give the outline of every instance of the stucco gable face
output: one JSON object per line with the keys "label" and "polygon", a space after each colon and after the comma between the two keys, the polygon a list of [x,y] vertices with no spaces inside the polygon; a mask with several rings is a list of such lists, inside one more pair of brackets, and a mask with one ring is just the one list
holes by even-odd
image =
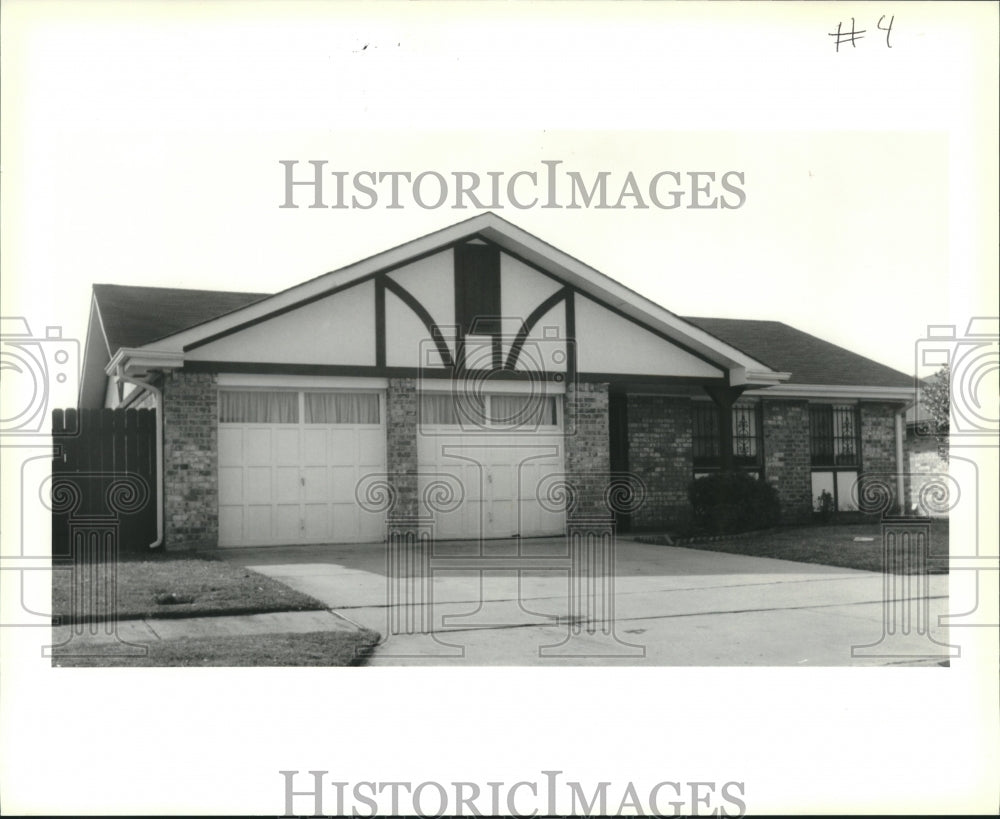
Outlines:
{"label": "stucco gable face", "polygon": [[372,281],[367,281],[271,317],[187,351],[184,358],[189,361],[211,362],[313,364],[374,366],[376,362],[375,338],[375,288]]}

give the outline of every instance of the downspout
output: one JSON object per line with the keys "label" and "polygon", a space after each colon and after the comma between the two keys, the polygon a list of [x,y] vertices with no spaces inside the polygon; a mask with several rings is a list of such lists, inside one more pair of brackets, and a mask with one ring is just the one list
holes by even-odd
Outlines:
{"label": "downspout", "polygon": [[162,456],[163,448],[163,412],[162,391],[150,382],[126,376],[123,367],[118,365],[117,376],[121,382],[132,384],[142,390],[148,390],[154,395],[155,405],[156,459],[156,515],[157,535],[155,540],[147,547],[151,549],[159,548],[164,542],[163,495]]}
{"label": "downspout", "polygon": [[901,516],[906,513],[905,492],[904,457],[904,422],[906,410],[905,406],[895,413],[896,469],[898,512]]}

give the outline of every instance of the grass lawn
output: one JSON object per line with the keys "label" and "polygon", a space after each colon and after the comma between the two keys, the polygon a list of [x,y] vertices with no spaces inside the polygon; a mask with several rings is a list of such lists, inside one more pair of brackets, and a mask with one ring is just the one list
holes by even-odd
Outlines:
{"label": "grass lawn", "polygon": [[[170,552],[151,556],[120,558],[117,565],[92,565],[86,569],[97,573],[106,572],[112,581],[107,584],[86,584],[85,588],[99,588],[97,600],[79,599],[74,613],[72,597],[74,572],[53,567],[52,610],[61,625],[96,615],[95,619],[107,619],[111,615],[121,619],[247,614],[278,611],[319,610],[326,607],[313,598],[293,590],[278,582],[248,569],[206,557]],[[108,597],[114,597],[114,606],[109,606]]]}
{"label": "grass lawn", "polygon": [[362,664],[366,655],[380,637],[377,633],[365,630],[358,632],[330,631],[218,637],[186,638],[151,643],[146,657],[91,656],[87,657],[59,657],[57,652],[52,661],[53,667],[198,667],[297,666],[348,666]]}
{"label": "grass lawn", "polygon": [[[783,528],[757,533],[749,533],[726,540],[678,544],[686,548],[733,553],[881,572],[883,568],[881,524],[865,524],[839,524]],[[934,520],[931,525],[929,554],[933,557],[947,557],[949,553],[949,528],[947,520]],[[927,574],[946,574],[949,570],[945,562],[929,561]],[[656,536],[640,537],[636,540],[648,543],[667,543],[664,539]]]}

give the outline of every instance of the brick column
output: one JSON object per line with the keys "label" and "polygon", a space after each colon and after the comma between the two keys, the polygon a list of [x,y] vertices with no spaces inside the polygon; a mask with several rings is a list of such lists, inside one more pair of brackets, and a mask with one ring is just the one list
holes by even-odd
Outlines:
{"label": "brick column", "polygon": [[777,489],[782,509],[782,519],[786,522],[801,521],[809,518],[812,510],[812,492],[809,407],[806,401],[778,400],[762,400],[761,405],[763,424],[764,465],[766,479]]}
{"label": "brick column", "polygon": [[632,524],[635,530],[664,528],[680,521],[688,514],[689,504],[687,489],[693,477],[692,420],[690,399],[661,396],[629,395],[627,399],[628,429],[628,459],[629,471],[634,473],[644,482],[647,492],[645,504],[632,514]]}
{"label": "brick column", "polygon": [[866,403],[860,404],[861,428],[861,461],[863,472],[897,472],[895,444],[895,417],[896,405],[885,403]]}
{"label": "brick column", "polygon": [[415,379],[409,378],[389,379],[386,399],[387,409],[386,428],[387,442],[386,453],[389,481],[396,493],[396,503],[389,515],[415,518],[418,513],[417,403],[418,399]]}
{"label": "brick column", "polygon": [[569,513],[569,517],[610,515],[610,511],[604,498],[610,466],[609,395],[607,383],[576,383],[569,385],[565,399],[565,467],[574,491],[575,504]]}
{"label": "brick column", "polygon": [[163,387],[163,414],[164,436],[163,471],[165,510],[165,545],[169,548],[209,548],[218,546],[218,399],[217,374],[172,371],[165,377]]}
{"label": "brick column", "polygon": [[[860,423],[861,466],[859,480],[863,485],[865,473],[891,474],[897,472],[895,441],[895,405],[886,403],[864,402],[859,405]],[[896,481],[890,481],[885,484],[890,485],[895,504],[899,500],[896,496],[898,491]]]}

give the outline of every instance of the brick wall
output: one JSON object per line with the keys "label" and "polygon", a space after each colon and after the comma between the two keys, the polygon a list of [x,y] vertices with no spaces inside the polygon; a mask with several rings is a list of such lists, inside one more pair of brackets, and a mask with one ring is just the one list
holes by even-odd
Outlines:
{"label": "brick wall", "polygon": [[163,404],[164,441],[163,470],[165,506],[165,543],[168,548],[196,548],[215,547],[218,543],[218,454],[217,439],[218,397],[217,378],[216,374],[175,371],[165,377],[163,385]]}
{"label": "brick wall", "polygon": [[693,476],[692,427],[691,403],[689,399],[660,396],[629,395],[627,401],[628,451],[629,471],[641,477],[646,489],[646,502],[631,517],[632,529],[637,531],[669,527],[684,520],[689,512],[687,488]]}
{"label": "brick wall", "polygon": [[566,407],[565,464],[566,472],[573,476],[572,481],[576,502],[568,517],[605,516],[610,513],[604,496],[610,470],[609,405],[608,383],[579,383],[570,385],[565,396]]}
{"label": "brick wall", "polygon": [[866,402],[860,405],[861,425],[861,450],[863,470],[867,472],[896,472],[895,426],[895,412],[897,407],[891,404]]}
{"label": "brick wall", "polygon": [[387,410],[386,424],[387,446],[386,452],[389,480],[396,492],[396,504],[390,512],[391,516],[414,517],[418,514],[418,483],[417,478],[418,466],[417,443],[418,396],[415,379],[409,378],[389,379],[386,398]]}
{"label": "brick wall", "polygon": [[[866,402],[860,404],[862,482],[866,473],[880,473],[892,475],[897,472],[896,463],[895,432],[895,405],[883,403]],[[896,479],[889,476],[878,481],[891,488],[892,498],[892,506],[886,511],[890,514],[898,514]]]}
{"label": "brick wall", "polygon": [[764,453],[764,466],[766,479],[776,487],[781,504],[783,521],[792,522],[808,519],[812,509],[812,486],[808,404],[804,401],[782,400],[763,400],[761,404]]}

